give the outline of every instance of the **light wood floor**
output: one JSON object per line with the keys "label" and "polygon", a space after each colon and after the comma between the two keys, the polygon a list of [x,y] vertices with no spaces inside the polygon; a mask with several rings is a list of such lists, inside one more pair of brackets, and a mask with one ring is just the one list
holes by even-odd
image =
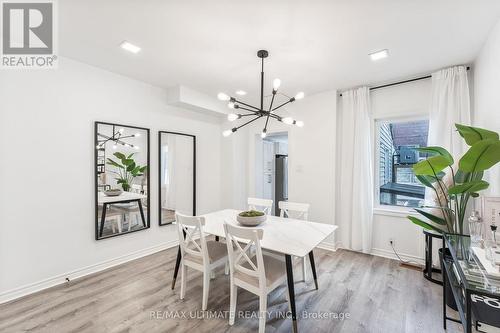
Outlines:
{"label": "light wood floor", "polygon": [[[200,273],[190,271],[185,300],[179,300],[180,283],[173,292],[170,287],[177,249],[170,249],[116,267],[0,306],[0,332],[184,332],[255,332],[259,326],[256,318],[236,318],[235,326],[229,327],[225,318],[216,319],[152,318],[151,312],[182,311],[187,315],[201,316],[201,306],[202,282]],[[421,272],[401,267],[393,260],[341,250],[334,253],[316,249],[315,254],[319,280],[319,291],[315,291],[313,281],[296,283],[296,296],[299,332],[442,332],[441,287],[424,280]],[[277,318],[276,312],[288,310],[284,285],[270,295],[268,305],[271,316],[267,321],[266,332],[291,332],[291,319]],[[216,278],[212,280],[209,301],[209,310],[223,312],[229,309],[229,278],[219,271]],[[240,289],[238,296],[237,311],[258,311],[258,297]],[[349,313],[349,319],[302,319],[303,311],[314,313]],[[457,324],[449,322],[448,332],[462,332]],[[294,276],[299,278],[299,269]]]}

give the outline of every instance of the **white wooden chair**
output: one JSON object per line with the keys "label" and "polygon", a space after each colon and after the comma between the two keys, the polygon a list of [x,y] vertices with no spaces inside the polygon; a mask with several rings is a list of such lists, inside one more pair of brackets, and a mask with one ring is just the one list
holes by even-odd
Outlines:
{"label": "white wooden chair", "polygon": [[[264,333],[267,315],[267,295],[287,280],[285,263],[275,258],[263,255],[260,245],[260,241],[263,236],[263,229],[252,229],[233,226],[226,223],[224,227],[226,238],[226,242],[230,265],[230,302],[229,325],[234,325],[237,299],[237,288],[240,287],[249,291],[259,296],[259,333]],[[252,246],[255,248],[255,255],[250,258],[247,254]],[[247,244],[242,246],[241,241]]]}
{"label": "white wooden chair", "polygon": [[[297,203],[285,201],[278,202],[278,206],[280,210],[280,217],[285,218],[290,218],[302,220],[307,221],[308,219],[308,212],[311,204],[305,203]],[[303,280],[306,281],[307,261],[306,257],[302,257],[302,272]]]}
{"label": "white wooden chair", "polygon": [[268,199],[254,198],[249,197],[247,202],[248,204],[248,209],[251,210],[258,210],[262,211],[267,215],[271,215],[273,203],[273,200]]}
{"label": "white wooden chair", "polygon": [[227,249],[224,243],[213,241],[207,241],[203,229],[205,222],[204,217],[188,216],[176,213],[176,220],[178,228],[179,240],[182,258],[181,265],[181,286],[180,299],[184,299],[186,290],[187,272],[188,267],[203,272],[203,287],[202,310],[206,310],[208,301],[210,279],[214,270],[218,267],[225,265],[227,256]]}

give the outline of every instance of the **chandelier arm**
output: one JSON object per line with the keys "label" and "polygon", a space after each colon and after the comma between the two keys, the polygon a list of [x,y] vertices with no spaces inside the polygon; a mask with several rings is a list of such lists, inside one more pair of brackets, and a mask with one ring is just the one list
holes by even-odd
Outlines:
{"label": "chandelier arm", "polygon": [[283,103],[280,105],[271,110],[272,111],[274,111],[294,101],[292,100],[294,99],[291,99],[287,101],[288,102]]}
{"label": "chandelier arm", "polygon": [[257,114],[260,112],[256,111],[255,111],[251,109],[246,108],[239,106],[238,106],[237,110],[241,109],[247,111],[252,112],[253,114]]}
{"label": "chandelier arm", "polygon": [[267,132],[267,127],[270,115],[271,115],[270,111],[267,115],[264,129],[263,131],[264,133]]}
{"label": "chandelier arm", "polygon": [[245,126],[258,119],[262,117],[262,115],[260,115],[255,118],[237,127],[236,126],[236,130],[237,130]]}
{"label": "chandelier arm", "polygon": [[260,109],[256,107],[245,103],[236,99],[234,99],[234,103],[235,102],[239,104],[241,104],[254,109],[258,111],[262,111]]}
{"label": "chandelier arm", "polygon": [[271,113],[270,116],[271,117],[279,121],[281,121],[281,118],[283,118],[279,116]]}
{"label": "chandelier arm", "polygon": [[276,94],[273,92],[271,101],[268,112],[272,112],[272,108],[275,97]]}

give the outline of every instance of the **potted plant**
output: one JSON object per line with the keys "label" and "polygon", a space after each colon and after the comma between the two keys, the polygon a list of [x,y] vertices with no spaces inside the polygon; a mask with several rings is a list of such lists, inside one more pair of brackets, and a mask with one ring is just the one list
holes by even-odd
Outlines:
{"label": "potted plant", "polygon": [[[451,233],[464,234],[464,222],[468,204],[470,199],[479,196],[479,192],[488,188],[489,183],[482,179],[485,171],[497,164],[500,160],[500,143],[498,133],[481,128],[455,124],[456,129],[469,147],[467,151],[459,160],[457,166],[453,157],[445,148],[435,146],[419,148],[416,149],[421,152],[427,153],[431,156],[415,164],[412,169],[418,180],[425,186],[433,190],[435,197],[435,205],[421,207],[421,209],[415,209],[424,219],[411,216],[406,217],[415,224],[439,233]],[[440,249],[440,256],[447,256]],[[446,298],[454,302],[453,296]]]}
{"label": "potted plant", "polygon": [[117,175],[116,179],[117,183],[121,185],[124,191],[129,191],[134,178],[141,176],[143,176],[147,169],[147,166],[141,166],[137,164],[133,158],[134,153],[132,153],[127,156],[120,152],[115,152],[113,155],[120,161],[118,162],[110,158],[107,158],[107,164],[116,167],[116,171],[109,171]]}

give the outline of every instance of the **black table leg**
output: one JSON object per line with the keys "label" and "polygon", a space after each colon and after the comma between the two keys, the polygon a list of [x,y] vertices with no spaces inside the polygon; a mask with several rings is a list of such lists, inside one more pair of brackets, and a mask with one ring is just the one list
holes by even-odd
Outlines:
{"label": "black table leg", "polygon": [[471,333],[472,331],[472,320],[471,301],[471,295],[467,289],[466,293],[465,298],[466,296],[466,328],[465,332],[467,333]]}
{"label": "black table leg", "polygon": [[105,221],[106,217],[107,203],[103,203],[101,218],[101,222],[99,234],[99,237],[102,237],[104,226]]}
{"label": "black table leg", "polygon": [[318,284],[316,271],[314,258],[313,251],[312,251],[310,252],[309,253],[309,258],[313,275],[315,286],[316,290],[318,290]]}
{"label": "black table leg", "polygon": [[292,322],[293,332],[296,333],[298,332],[296,317],[295,294],[294,289],[293,268],[291,255],[285,255],[286,268],[287,274],[287,278],[289,297],[291,311],[292,317]]}
{"label": "black table leg", "polygon": [[179,245],[178,249],[176,261],[172,283],[171,287],[172,291],[175,287],[176,280],[178,273],[179,268],[181,259],[181,249]]}
{"label": "black table leg", "polygon": [[215,236],[215,241],[218,242],[219,242],[219,236]]}
{"label": "black table leg", "polygon": [[139,200],[141,199],[137,200],[140,213],[143,224],[143,227],[146,227],[146,222],[143,209],[141,200]]}
{"label": "black table leg", "polygon": [[[447,327],[446,319],[447,321],[446,302],[446,282],[447,276],[445,276],[447,273],[445,268],[444,255],[442,260],[443,274],[443,284],[442,282],[443,288],[443,292],[442,290],[443,296],[443,327],[445,331],[447,329],[446,325]],[[444,246],[443,248],[443,253],[444,251]]]}

